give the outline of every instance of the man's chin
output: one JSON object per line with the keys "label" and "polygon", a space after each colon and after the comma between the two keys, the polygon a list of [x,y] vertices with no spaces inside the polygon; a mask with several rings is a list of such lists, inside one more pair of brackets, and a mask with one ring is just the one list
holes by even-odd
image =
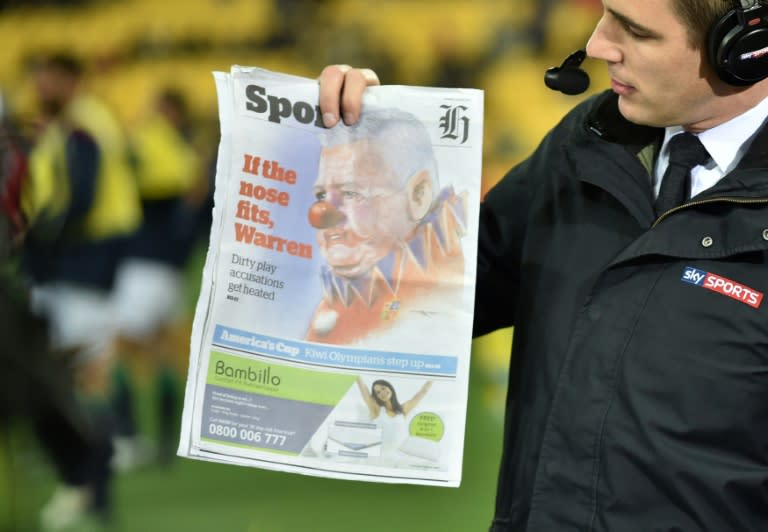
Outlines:
{"label": "man's chin", "polygon": [[627,98],[619,96],[618,109],[623,118],[632,123],[640,126],[657,127],[666,127],[658,121],[658,117],[654,119],[654,117],[639,105],[629,102]]}
{"label": "man's chin", "polygon": [[[333,248],[329,250],[325,250],[324,256],[327,266],[333,271],[335,275],[352,279],[361,277],[368,274],[376,263],[376,259],[371,255],[364,253],[360,253],[361,250],[357,249],[357,253],[343,252],[338,248]],[[349,248],[344,248],[343,251],[350,251]]]}
{"label": "man's chin", "polygon": [[328,265],[335,275],[351,279],[355,279],[364,276],[370,269],[370,268],[359,263],[351,265],[345,264],[329,264]]}

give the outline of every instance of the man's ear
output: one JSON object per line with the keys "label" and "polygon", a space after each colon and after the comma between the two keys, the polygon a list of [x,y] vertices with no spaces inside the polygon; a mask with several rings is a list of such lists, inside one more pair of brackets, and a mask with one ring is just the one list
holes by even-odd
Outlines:
{"label": "man's ear", "polygon": [[421,220],[428,212],[431,206],[434,193],[432,183],[428,170],[423,170],[410,177],[406,185],[406,191],[408,199],[408,204],[409,214],[412,220],[417,221]]}

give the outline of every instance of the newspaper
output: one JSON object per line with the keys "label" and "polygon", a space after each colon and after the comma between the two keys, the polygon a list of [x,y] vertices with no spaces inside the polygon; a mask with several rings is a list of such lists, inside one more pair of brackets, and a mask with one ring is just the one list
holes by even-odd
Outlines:
{"label": "newspaper", "polygon": [[215,73],[221,126],[211,236],[193,328],[179,456],[319,476],[380,482],[459,486],[461,478],[473,310],[481,168],[483,93],[477,90],[386,86],[367,89],[359,124],[324,129],[318,107],[318,81],[251,68],[233,67],[230,73]]}

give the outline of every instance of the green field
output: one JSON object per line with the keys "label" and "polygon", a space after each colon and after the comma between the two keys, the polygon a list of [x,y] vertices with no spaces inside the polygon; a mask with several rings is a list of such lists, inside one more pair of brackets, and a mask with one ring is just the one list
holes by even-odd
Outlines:
{"label": "green field", "polygon": [[[462,482],[460,489],[333,480],[176,458],[166,465],[155,465],[116,475],[114,486],[114,519],[109,531],[130,532],[417,532],[466,532],[487,530],[492,514],[498,463],[501,449],[503,408],[506,379],[506,366],[511,330],[506,330],[476,340],[473,345]],[[0,431],[0,532],[35,532],[39,509],[51,495],[56,483],[54,473],[25,423],[20,423],[5,432]],[[139,426],[148,437],[154,437],[156,423],[152,379],[146,375],[136,377]],[[204,259],[202,251],[191,261],[187,293],[190,316],[196,300],[200,269]],[[180,387],[184,376],[179,375]]]}
{"label": "green field", "polygon": [[[154,466],[118,475],[115,482],[115,512],[113,529],[121,531],[250,532],[326,531],[330,532],[427,531],[479,531],[487,529],[492,511],[501,438],[500,392],[497,377],[480,368],[472,368],[462,486],[458,489],[331,480],[175,458],[168,466]],[[53,473],[30,434],[21,426],[4,435],[2,442],[0,497],[0,530],[17,532],[34,531],[38,508],[46,501],[54,485]],[[141,399],[144,420],[150,417],[151,393],[143,393]]]}

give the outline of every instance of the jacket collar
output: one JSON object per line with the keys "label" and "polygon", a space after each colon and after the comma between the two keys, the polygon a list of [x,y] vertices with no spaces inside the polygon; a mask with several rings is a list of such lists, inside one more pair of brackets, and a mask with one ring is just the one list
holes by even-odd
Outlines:
{"label": "jacket collar", "polygon": [[[620,113],[618,107],[618,96],[611,91],[606,91],[598,96],[587,116],[585,127],[591,133],[608,142],[618,143],[626,146],[631,150],[635,147],[635,154],[651,143],[658,142],[663,139],[664,129],[660,128],[638,125],[628,121]],[[764,124],[756,136],[750,148],[738,166],[739,169],[768,168],[768,124]]]}
{"label": "jacket collar", "polygon": [[739,169],[753,169],[764,168],[768,166],[768,127],[765,122],[758,132],[750,148],[742,159],[738,166]]}
{"label": "jacket collar", "polygon": [[618,95],[609,90],[599,95],[588,114],[585,126],[589,132],[608,142],[622,144],[634,153],[638,153],[647,146],[660,141],[663,137],[664,129],[638,125],[630,122],[621,115],[618,106]]}
{"label": "jacket collar", "polygon": [[642,163],[640,154],[650,146],[657,145],[663,137],[663,130],[634,124],[623,118],[618,109],[618,96],[611,91],[605,91],[585,104],[585,112],[578,120],[572,143],[565,143],[565,150],[579,180],[604,190],[622,204],[641,225],[649,225],[653,220],[653,201],[650,183],[649,165]]}
{"label": "jacket collar", "polygon": [[[654,152],[658,152],[664,133],[664,129],[634,124],[623,117],[618,109],[618,95],[608,90],[597,97],[587,115],[584,125],[588,135],[595,136],[610,144],[621,145],[635,157],[650,146],[654,146]],[[743,195],[766,194],[768,190],[768,130],[767,123],[761,127],[748,151],[735,169],[712,188],[705,192],[705,196],[726,194]]]}
{"label": "jacket collar", "polygon": [[[748,151],[735,169],[701,196],[716,201],[724,196],[731,200],[700,210],[684,209],[678,212],[689,216],[672,215],[658,227],[641,235],[615,258],[613,265],[642,256],[659,255],[693,258],[716,258],[754,251],[765,251],[766,243],[762,235],[765,228],[765,209],[760,207],[761,203],[745,203],[747,207],[740,209],[731,208],[739,199],[760,200],[768,197],[768,125],[764,124],[755,137]],[[636,125],[623,118],[618,110],[618,97],[611,93],[603,93],[594,100],[583,121],[586,134],[575,141],[568,154],[576,163],[580,180],[602,188],[613,195],[643,225],[651,224],[656,217],[653,212],[649,178],[642,169],[635,156],[648,146],[658,142],[656,152],[663,137],[663,129]],[[718,245],[712,249],[701,246],[700,235],[717,235]],[[720,209],[717,216],[712,215],[712,209]]]}

